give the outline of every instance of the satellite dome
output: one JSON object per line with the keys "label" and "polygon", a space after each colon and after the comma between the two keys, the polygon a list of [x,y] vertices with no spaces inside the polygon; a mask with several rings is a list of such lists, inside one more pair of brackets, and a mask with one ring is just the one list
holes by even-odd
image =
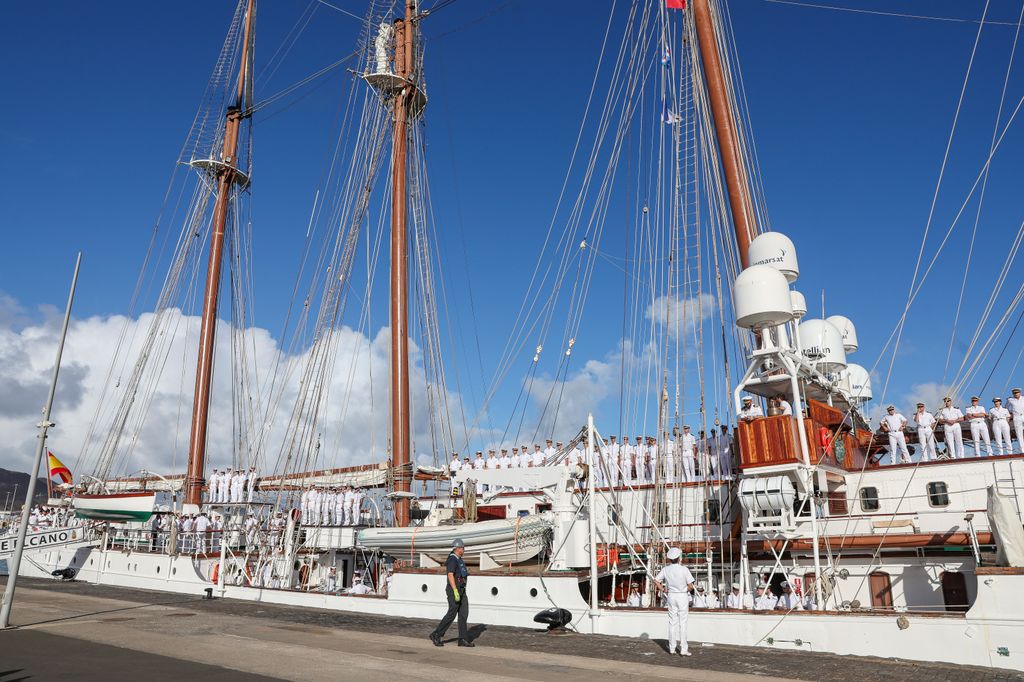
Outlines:
{"label": "satellite dome", "polygon": [[781,325],[793,319],[793,313],[788,283],[784,275],[775,268],[765,265],[755,265],[745,269],[737,276],[734,286],[734,303],[737,325],[744,328],[757,329]]}
{"label": "satellite dome", "polygon": [[839,315],[833,315],[825,319],[836,326],[842,334],[844,347],[847,354],[853,353],[859,348],[856,329],[853,323],[849,318]]}
{"label": "satellite dome", "polygon": [[748,261],[750,266],[761,265],[767,265],[781,272],[791,284],[799,278],[799,268],[795,246],[789,238],[778,232],[766,232],[759,235],[752,240],[748,248]]}
{"label": "satellite dome", "polygon": [[790,295],[794,318],[799,320],[807,314],[807,306],[805,298],[799,291],[791,290]]}
{"label": "satellite dome", "polygon": [[827,373],[839,371],[847,367],[846,353],[843,343],[842,333],[836,326],[826,320],[820,319],[810,319],[799,324],[798,333],[803,355],[820,371]]}
{"label": "satellite dome", "polygon": [[873,396],[870,374],[863,366],[853,363],[849,363],[844,373],[848,391],[851,399],[862,402],[871,400]]}

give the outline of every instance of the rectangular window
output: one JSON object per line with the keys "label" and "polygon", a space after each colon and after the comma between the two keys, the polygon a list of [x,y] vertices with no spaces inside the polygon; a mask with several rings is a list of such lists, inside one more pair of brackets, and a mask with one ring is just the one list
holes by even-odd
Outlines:
{"label": "rectangular window", "polygon": [[947,484],[944,482],[929,482],[927,485],[927,491],[929,504],[933,507],[946,507],[950,503]]}
{"label": "rectangular window", "polygon": [[862,511],[867,512],[877,511],[880,509],[880,505],[877,487],[863,487],[860,491],[860,503]]}

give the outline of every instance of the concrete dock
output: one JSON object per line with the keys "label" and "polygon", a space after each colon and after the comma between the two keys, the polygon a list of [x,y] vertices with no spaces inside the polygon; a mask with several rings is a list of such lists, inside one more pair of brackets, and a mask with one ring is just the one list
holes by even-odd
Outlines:
{"label": "concrete dock", "polygon": [[287,680],[393,679],[442,680],[654,680],[659,679],[724,681],[781,679],[847,681],[881,678],[935,682],[942,680],[1024,680],[1024,676],[997,670],[753,648],[691,644],[692,657],[669,656],[665,641],[568,634],[554,637],[541,631],[477,625],[472,630],[476,648],[458,648],[453,638],[444,648],[436,648],[426,638],[434,622],[307,609],[92,585],[84,583],[20,579],[13,616],[15,628],[0,633],[0,682],[61,679],[92,680],[129,679],[136,676],[151,680],[178,680],[197,674],[208,680],[274,679]]}

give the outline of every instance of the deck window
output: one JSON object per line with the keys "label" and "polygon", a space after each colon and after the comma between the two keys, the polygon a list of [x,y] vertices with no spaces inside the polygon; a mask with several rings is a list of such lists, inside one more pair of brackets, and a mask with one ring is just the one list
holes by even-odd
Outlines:
{"label": "deck window", "polygon": [[929,482],[927,485],[927,490],[929,505],[933,507],[944,507],[948,506],[950,502],[947,484],[944,482]]}
{"label": "deck window", "polygon": [[862,511],[867,512],[877,511],[880,509],[880,505],[878,491],[877,487],[864,487],[860,489],[860,503]]}
{"label": "deck window", "polygon": [[719,523],[720,519],[720,502],[716,499],[712,499],[705,502],[705,515],[708,523]]}

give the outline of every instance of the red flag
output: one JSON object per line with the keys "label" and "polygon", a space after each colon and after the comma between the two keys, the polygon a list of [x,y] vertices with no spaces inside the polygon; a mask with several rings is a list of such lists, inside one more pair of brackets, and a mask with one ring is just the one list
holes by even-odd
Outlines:
{"label": "red flag", "polygon": [[666,8],[671,9],[686,10],[686,0],[666,0]]}

